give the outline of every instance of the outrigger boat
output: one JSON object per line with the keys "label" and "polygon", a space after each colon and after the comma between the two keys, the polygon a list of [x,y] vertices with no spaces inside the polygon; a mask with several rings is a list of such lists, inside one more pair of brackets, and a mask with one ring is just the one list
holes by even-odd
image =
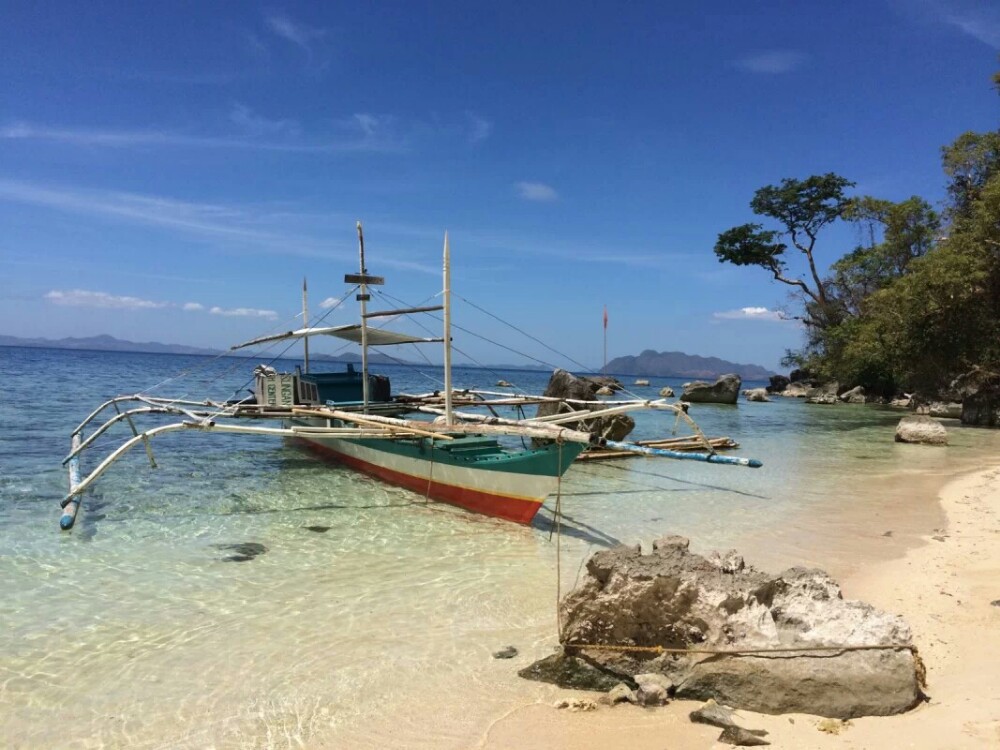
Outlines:
{"label": "outrigger boat", "polygon": [[[360,273],[344,276],[361,307],[360,324],[309,328],[307,297],[303,289],[303,328],[253,340],[231,347],[235,349],[298,339],[305,343],[304,370],[281,374],[266,366],[257,367],[252,397],[223,401],[190,401],[136,394],[114,397],[97,408],[71,433],[71,450],[67,458],[70,489],[62,504],[61,529],[72,529],[85,491],[119,459],[141,442],[154,469],[151,439],[165,433],[190,430],[228,434],[270,435],[293,438],[349,467],[439,501],[519,523],[529,524],[576,458],[588,448],[608,449],[616,454],[642,455],[759,468],[758,460],[720,455],[687,413],[686,406],[661,400],[590,401],[471,390],[456,390],[452,387],[450,258],[448,236],[444,240],[442,305],[368,312],[369,287],[384,284],[384,279],[367,273],[363,232],[359,221]],[[428,394],[391,396],[389,379],[368,373],[369,347],[441,342],[444,350],[444,390]],[[639,410],[658,410],[672,414],[692,427],[692,441],[705,452],[690,452],[607,439],[596,433],[573,428],[588,420]],[[308,339],[318,336],[330,336],[361,344],[361,373],[348,364],[346,373],[310,373]],[[442,311],[443,336],[426,339],[370,325],[375,319]],[[80,470],[81,457],[96,439],[121,420],[128,424],[133,436],[108,455],[83,479]],[[499,409],[548,403],[558,403],[557,414],[516,419],[499,416]],[[168,414],[178,420],[139,431],[133,417]],[[108,410],[116,412],[85,437],[83,431]],[[488,415],[455,409],[488,408]],[[277,420],[280,427],[246,423]],[[508,445],[512,438],[521,438],[521,446]]]}

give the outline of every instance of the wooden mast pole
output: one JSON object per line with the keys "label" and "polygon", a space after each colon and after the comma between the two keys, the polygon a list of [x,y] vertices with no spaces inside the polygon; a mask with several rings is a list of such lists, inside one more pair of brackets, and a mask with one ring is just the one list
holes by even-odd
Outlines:
{"label": "wooden mast pole", "polygon": [[452,391],[451,354],[451,310],[450,287],[450,255],[448,235],[447,230],[444,238],[443,261],[443,327],[444,349],[444,378],[445,400],[445,420],[447,425],[452,425],[454,421],[453,416]]}
{"label": "wooden mast pole", "polygon": [[605,304],[604,308],[603,319],[603,342],[604,346],[603,351],[603,361],[602,374],[606,376],[607,360],[607,329],[608,323],[607,308]]}
{"label": "wooden mast pole", "polygon": [[[307,281],[304,276],[302,290],[302,309],[303,327],[308,329],[309,325],[308,300]],[[304,349],[304,371],[308,374],[310,369],[309,346],[309,337],[307,335],[303,337]]]}
{"label": "wooden mast pole", "polygon": [[368,295],[365,279],[366,274],[362,223],[357,221],[357,230],[359,239],[360,271],[362,279],[360,286],[360,292],[356,298],[360,302],[361,316],[362,381],[363,403],[363,411],[366,415],[369,410],[368,354],[367,333],[367,324],[366,320]]}

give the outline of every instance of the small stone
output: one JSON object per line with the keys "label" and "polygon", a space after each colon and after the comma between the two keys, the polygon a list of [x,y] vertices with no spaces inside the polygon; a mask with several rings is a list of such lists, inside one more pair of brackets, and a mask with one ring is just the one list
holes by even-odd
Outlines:
{"label": "small stone", "polygon": [[889,530],[891,531],[887,531],[881,536],[886,537],[892,537],[893,535],[893,531]]}
{"label": "small stone", "polygon": [[998,599],[991,602],[990,605],[996,607],[1000,607],[1000,599]]}
{"label": "small stone", "polygon": [[613,706],[623,702],[636,703],[637,699],[634,691],[629,686],[624,683],[619,683],[600,699],[602,702]]}
{"label": "small stone", "polygon": [[330,530],[331,526],[313,525],[304,527],[308,530],[315,533],[324,533]]}
{"label": "small stone", "polygon": [[556,709],[567,709],[572,712],[589,711],[597,710],[597,704],[593,701],[585,699],[562,699],[553,704]]}
{"label": "small stone", "polygon": [[703,706],[690,713],[689,718],[692,722],[706,724],[724,729],[729,727],[736,726],[732,719],[733,713],[732,709],[720,705],[713,699],[709,699]]}
{"label": "small stone", "polygon": [[947,538],[946,536],[940,535],[936,535],[932,537],[932,539],[939,542],[944,542]]}
{"label": "small stone", "polygon": [[510,659],[516,657],[518,653],[517,647],[509,646],[508,647],[493,653],[493,659]]}
{"label": "small stone", "polygon": [[845,729],[850,726],[850,721],[846,721],[833,718],[826,718],[821,720],[817,724],[817,729],[822,732],[834,735],[838,735]]}
{"label": "small stone", "polygon": [[770,745],[770,742],[764,739],[753,732],[734,725],[723,730],[719,737],[719,741],[736,746],[763,746]]}
{"label": "small stone", "polygon": [[654,682],[647,682],[639,685],[639,689],[637,692],[637,702],[643,706],[659,706],[666,705],[668,701],[668,695],[663,686]]}

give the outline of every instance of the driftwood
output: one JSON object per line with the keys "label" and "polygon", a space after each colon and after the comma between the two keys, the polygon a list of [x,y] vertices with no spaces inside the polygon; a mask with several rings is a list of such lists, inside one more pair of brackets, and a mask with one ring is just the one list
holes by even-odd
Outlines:
{"label": "driftwood", "polygon": [[[705,445],[700,440],[689,437],[636,441],[637,445],[654,448],[660,448],[683,452],[705,450]],[[594,447],[587,449],[577,457],[576,461],[586,461],[603,460],[636,456],[636,452],[613,450]],[[713,451],[726,450],[738,448],[739,444],[727,436],[707,439]]]}

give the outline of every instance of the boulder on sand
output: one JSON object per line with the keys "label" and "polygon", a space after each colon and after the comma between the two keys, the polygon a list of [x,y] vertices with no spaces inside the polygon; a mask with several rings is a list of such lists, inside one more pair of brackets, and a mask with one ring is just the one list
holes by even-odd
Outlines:
{"label": "boulder on sand", "polygon": [[[744,564],[721,564],[739,558],[735,553],[719,556],[719,564],[690,552],[685,538],[669,537],[655,542],[649,555],[634,547],[620,547],[595,553],[587,563],[585,579],[559,605],[566,653],[614,680],[636,685],[639,675],[662,674],[674,684],[676,698],[713,699],[731,707],[768,713],[802,712],[838,718],[901,713],[915,706],[922,696],[910,630],[900,617],[884,613],[865,603],[843,600],[838,584],[822,571],[794,568],[772,576]],[[600,645],[731,651],[774,648],[845,647],[841,650],[746,654],[742,655],[605,650]],[[850,650],[859,646],[885,648]]]}
{"label": "boulder on sand", "polygon": [[705,381],[695,381],[684,384],[683,391],[680,400],[690,403],[707,403],[736,404],[740,392],[741,378],[735,374],[722,375],[715,383],[709,383]]}
{"label": "boulder on sand", "polygon": [[937,420],[928,416],[920,415],[903,417],[898,424],[895,433],[895,442],[912,443],[919,443],[935,445],[947,445],[947,432],[943,425]]}
{"label": "boulder on sand", "polygon": [[[614,390],[622,390],[622,385],[616,379],[604,376],[589,378],[576,376],[562,369],[555,369],[543,395],[547,397],[585,401],[593,401],[603,388]],[[565,423],[566,427],[586,432],[596,433],[607,439],[618,441],[622,440],[630,434],[635,426],[634,419],[624,414],[619,414]],[[539,405],[536,416],[541,417],[587,408],[593,411],[602,407],[596,405],[587,407],[559,402],[547,402]]]}

